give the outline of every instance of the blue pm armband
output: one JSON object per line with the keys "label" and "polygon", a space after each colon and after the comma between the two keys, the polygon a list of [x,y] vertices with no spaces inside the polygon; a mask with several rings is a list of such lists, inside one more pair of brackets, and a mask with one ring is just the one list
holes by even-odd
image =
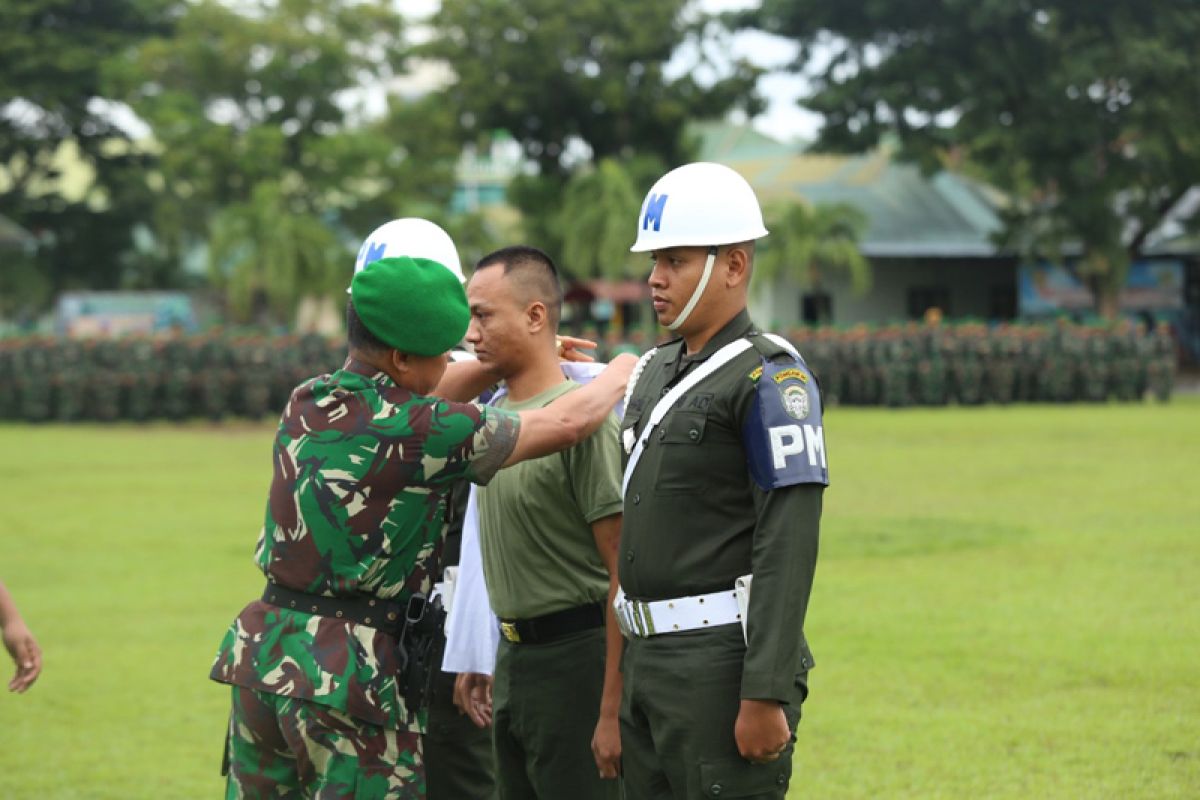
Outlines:
{"label": "blue pm armband", "polygon": [[821,400],[817,382],[803,361],[790,361],[781,365],[763,361],[753,406],[743,429],[748,466],[755,481],[764,491],[781,487],[802,484],[829,484],[823,427]]}

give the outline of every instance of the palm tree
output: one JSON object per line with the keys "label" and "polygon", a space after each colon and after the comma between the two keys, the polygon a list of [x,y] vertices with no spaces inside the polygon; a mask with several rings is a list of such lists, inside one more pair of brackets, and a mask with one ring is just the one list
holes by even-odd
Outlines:
{"label": "palm tree", "polygon": [[219,212],[213,222],[210,249],[210,271],[215,285],[224,291],[228,306],[234,317],[243,321],[266,314],[277,321],[291,321],[300,299],[306,296],[331,295],[350,281],[352,260],[339,245],[335,234],[315,215],[293,205],[283,188],[277,182],[262,182],[255,187],[248,201],[231,205]]}
{"label": "palm tree", "polygon": [[759,243],[755,261],[755,282],[772,281],[785,274],[794,276],[800,283],[815,287],[820,285],[824,274],[834,271],[848,273],[854,293],[860,294],[869,290],[872,280],[871,265],[858,248],[858,241],[866,227],[867,219],[860,210],[844,204],[810,205],[804,202],[788,201],[769,204],[766,215],[770,235]]}
{"label": "palm tree", "polygon": [[641,200],[628,171],[615,159],[607,158],[599,161],[593,169],[578,173],[571,178],[565,190],[559,220],[564,242],[563,251],[564,266],[579,277],[603,277],[621,279],[628,277],[633,259],[629,251]]}

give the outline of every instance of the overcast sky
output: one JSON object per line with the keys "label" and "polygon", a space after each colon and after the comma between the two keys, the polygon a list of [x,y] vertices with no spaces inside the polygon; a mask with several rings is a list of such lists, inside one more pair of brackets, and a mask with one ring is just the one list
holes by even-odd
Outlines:
{"label": "overcast sky", "polygon": [[[760,79],[759,87],[767,103],[767,110],[752,122],[753,126],[764,133],[782,141],[813,140],[821,118],[798,107],[795,102],[805,85],[799,77],[781,73],[767,75]],[[795,56],[795,45],[783,39],[760,33],[744,32],[732,37],[731,45],[732,55],[745,57],[762,67],[779,70]],[[445,69],[426,68],[398,80],[391,88],[402,93],[420,93],[435,87],[446,78]],[[95,99],[94,105],[105,110],[119,124],[136,137],[149,135],[149,129],[124,106]],[[413,18],[427,18],[437,7],[440,0],[396,0],[397,6],[404,14]],[[730,11],[757,5],[757,0],[700,0],[697,7],[710,12]],[[364,88],[357,98],[370,113],[380,113],[385,105],[384,94],[376,88]],[[680,71],[691,68],[697,54],[685,51],[678,54],[671,66]]]}
{"label": "overcast sky", "polygon": [[[765,75],[758,85],[767,103],[767,110],[752,122],[753,127],[784,142],[799,139],[810,140],[814,138],[820,122],[820,117],[797,107],[796,100],[805,86],[798,76],[783,74]],[[794,58],[796,46],[786,40],[760,33],[745,32],[734,35],[731,45],[733,55],[747,58],[757,65],[771,69],[780,69]],[[757,6],[759,0],[699,0],[698,7],[706,12],[723,12]],[[439,4],[439,0],[397,0],[397,4],[404,14],[416,18],[426,17],[434,12]],[[673,62],[680,67],[694,60],[695,53],[683,52]],[[413,87],[419,86],[424,81],[418,80]]]}

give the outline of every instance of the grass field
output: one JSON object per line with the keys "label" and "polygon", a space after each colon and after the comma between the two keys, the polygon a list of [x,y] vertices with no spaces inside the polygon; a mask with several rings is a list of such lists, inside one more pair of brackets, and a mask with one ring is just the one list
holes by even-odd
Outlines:
{"label": "grass field", "polygon": [[[822,556],[807,629],[818,661],[800,732],[794,798],[1192,798],[1200,796],[1200,481],[1200,399],[1184,397],[1168,407],[1037,407],[930,411],[834,410],[826,419],[833,485],[826,496]],[[0,695],[0,798],[196,798],[220,796],[218,767],[228,695],[205,678],[216,644],[232,616],[262,585],[250,561],[270,472],[268,427],[28,427],[0,426],[0,570],[46,652],[45,673],[26,696]]]}

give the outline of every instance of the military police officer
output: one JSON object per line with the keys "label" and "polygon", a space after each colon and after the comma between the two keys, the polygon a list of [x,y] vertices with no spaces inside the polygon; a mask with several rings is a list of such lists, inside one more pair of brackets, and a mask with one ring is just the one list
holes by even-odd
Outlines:
{"label": "military police officer", "polygon": [[624,789],[629,800],[728,796],[783,799],[790,779],[794,734],[813,661],[802,630],[815,567],[823,491],[828,482],[820,390],[812,373],[788,341],[758,331],[745,309],[756,240],[767,234],[754,190],[734,171],[718,164],[694,163],[666,173],[651,189],[642,206],[634,252],[649,252],[653,267],[649,282],[657,320],[679,337],[646,354],[632,378],[621,435],[625,451],[624,520],[619,558],[619,580],[625,596],[616,607],[627,638],[621,723]]}

